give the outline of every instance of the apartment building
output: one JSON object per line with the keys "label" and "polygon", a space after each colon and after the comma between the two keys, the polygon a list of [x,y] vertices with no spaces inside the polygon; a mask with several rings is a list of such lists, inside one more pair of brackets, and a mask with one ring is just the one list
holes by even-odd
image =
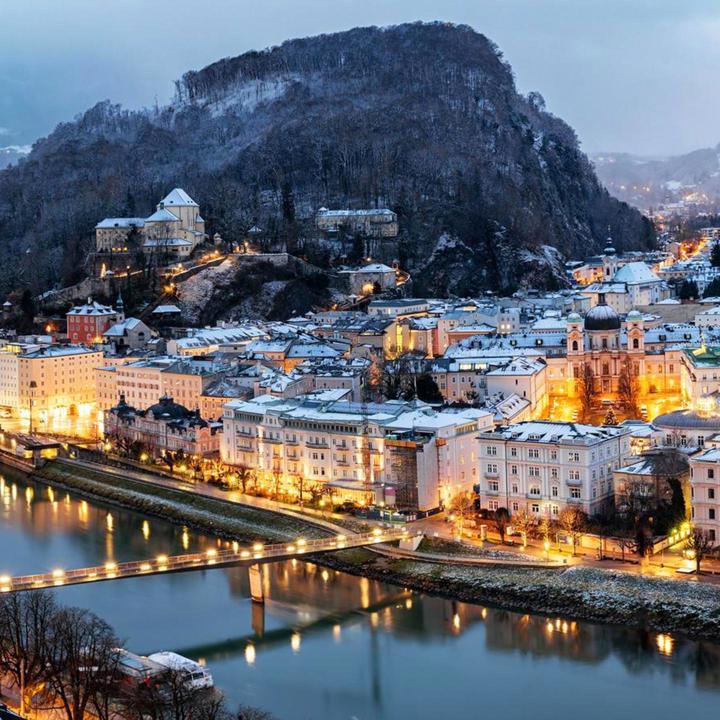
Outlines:
{"label": "apartment building", "polygon": [[36,422],[45,423],[49,427],[70,415],[90,413],[96,398],[95,369],[104,362],[102,352],[77,345],[28,345],[18,344],[5,344],[0,353],[0,407],[6,408],[13,417],[30,417],[31,411]]}
{"label": "apartment building", "polygon": [[228,464],[251,468],[268,481],[275,480],[292,489],[301,477],[306,482],[327,485],[336,496],[355,500],[383,502],[406,510],[426,512],[436,509],[460,490],[469,490],[476,481],[477,474],[474,437],[478,431],[492,427],[492,414],[481,410],[472,410],[436,412],[423,403],[394,401],[376,404],[363,404],[341,401],[328,401],[320,394],[284,400],[267,395],[246,402],[230,402],[225,407],[221,457]]}
{"label": "apartment building", "polygon": [[695,455],[690,458],[690,476],[692,519],[694,524],[708,532],[713,541],[720,541],[720,448],[714,447]]}
{"label": "apartment building", "polygon": [[70,342],[87,344],[89,345],[102,343],[104,333],[117,323],[124,319],[124,313],[120,300],[116,308],[109,306],[103,305],[89,298],[85,304],[72,307],[66,315],[67,325],[67,336]]}
{"label": "apartment building", "polygon": [[597,513],[606,503],[613,503],[613,471],[622,465],[630,453],[630,432],[629,428],[601,427],[573,423],[530,421],[506,426],[479,435],[479,451],[480,473],[479,491],[481,506],[492,511],[505,506],[511,513],[524,510],[537,517],[543,516],[556,517],[565,506],[575,505],[590,515]]}
{"label": "apartment building", "polygon": [[112,365],[105,364],[97,369],[95,377],[99,410],[107,410],[117,404],[122,394],[128,405],[138,408],[147,408],[166,396],[172,397],[181,405],[194,410],[200,408],[202,395],[206,388],[220,376],[227,366],[212,360],[203,360],[164,356],[138,360],[124,364],[118,364],[114,359]]}

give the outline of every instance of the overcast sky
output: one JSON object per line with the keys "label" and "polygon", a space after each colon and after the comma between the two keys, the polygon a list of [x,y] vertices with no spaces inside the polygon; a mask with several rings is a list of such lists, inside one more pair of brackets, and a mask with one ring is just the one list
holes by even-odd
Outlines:
{"label": "overcast sky", "polygon": [[28,143],[98,101],[107,98],[133,108],[167,100],[173,92],[173,81],[187,70],[199,68],[219,58],[276,44],[285,39],[346,29],[360,25],[385,25],[408,21],[437,19],[469,24],[495,41],[513,66],[520,91],[540,90],[550,110],[574,126],[586,151],[626,151],[644,154],[679,153],[720,143],[720,93],[716,92],[720,69],[720,0],[451,0],[0,0],[0,146]]}

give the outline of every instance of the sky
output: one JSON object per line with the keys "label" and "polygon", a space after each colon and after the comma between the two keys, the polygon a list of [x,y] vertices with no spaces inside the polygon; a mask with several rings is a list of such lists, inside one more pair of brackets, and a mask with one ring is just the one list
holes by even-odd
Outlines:
{"label": "sky", "polygon": [[544,96],[549,110],[573,125],[586,152],[620,151],[659,156],[682,153],[720,143],[720,94],[715,90],[720,72],[720,0],[427,0],[0,0],[0,146],[29,143],[101,100],[108,99],[133,108],[166,102],[173,95],[173,80],[220,58],[274,45],[288,39],[370,25],[386,25],[419,20],[439,20],[468,24],[497,43],[514,70],[519,91],[537,90]]}

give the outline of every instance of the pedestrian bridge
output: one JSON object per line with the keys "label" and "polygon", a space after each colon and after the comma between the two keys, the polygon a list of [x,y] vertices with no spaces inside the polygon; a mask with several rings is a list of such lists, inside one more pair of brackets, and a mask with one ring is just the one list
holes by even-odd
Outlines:
{"label": "pedestrian bridge", "polygon": [[125,562],[109,562],[100,566],[67,570],[58,568],[48,573],[18,576],[0,575],[0,592],[16,592],[137,577],[172,572],[179,572],[237,565],[249,565],[254,600],[262,601],[262,595],[255,580],[259,577],[259,564],[295,558],[308,554],[319,554],[389,542],[400,541],[403,545],[416,544],[421,534],[404,528],[377,528],[368,533],[354,533],[317,539],[299,539],[285,543],[271,544],[256,543],[247,547],[235,542],[227,549],[209,549],[205,552],[171,556],[161,555],[149,560]]}

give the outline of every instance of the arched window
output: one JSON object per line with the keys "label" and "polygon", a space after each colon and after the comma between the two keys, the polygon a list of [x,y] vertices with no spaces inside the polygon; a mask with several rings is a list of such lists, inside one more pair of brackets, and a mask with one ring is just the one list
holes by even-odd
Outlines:
{"label": "arched window", "polygon": [[578,344],[577,340],[573,340],[572,343],[572,351],[577,351],[578,349]]}
{"label": "arched window", "polygon": [[632,345],[633,349],[638,349],[639,347],[639,342],[638,338],[634,338],[632,342]]}

